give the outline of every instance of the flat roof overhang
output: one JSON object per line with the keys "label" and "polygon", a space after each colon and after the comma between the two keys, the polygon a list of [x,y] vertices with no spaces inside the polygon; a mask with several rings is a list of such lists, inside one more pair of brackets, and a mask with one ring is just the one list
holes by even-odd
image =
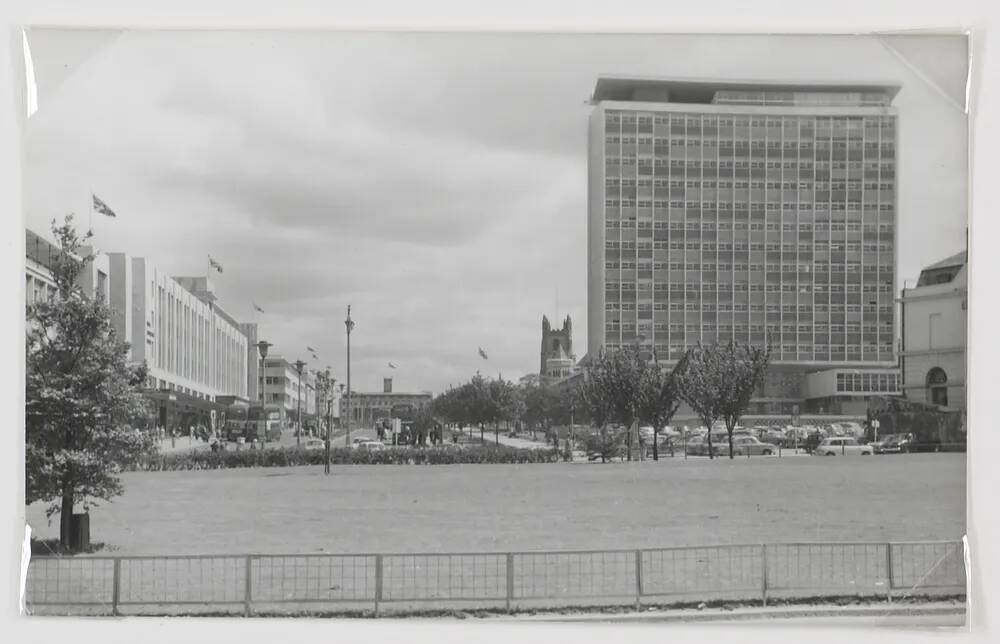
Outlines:
{"label": "flat roof overhang", "polygon": [[901,88],[901,84],[889,82],[858,81],[850,82],[817,81],[735,80],[690,79],[609,75],[598,77],[590,103],[596,104],[602,101],[631,101],[635,90],[656,90],[669,92],[670,102],[710,104],[716,91],[765,91],[788,92],[827,92],[834,93],[871,92],[887,94],[891,101]]}

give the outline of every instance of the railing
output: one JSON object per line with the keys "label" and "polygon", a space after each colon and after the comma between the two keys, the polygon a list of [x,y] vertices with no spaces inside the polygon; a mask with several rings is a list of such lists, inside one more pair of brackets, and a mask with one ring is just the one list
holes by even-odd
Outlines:
{"label": "railing", "polygon": [[888,543],[798,543],[594,551],[519,552],[513,553],[236,555],[32,557],[27,575],[26,606],[32,612],[139,614],[191,613],[200,611],[262,613],[372,610],[377,616],[388,603],[401,609],[467,607],[507,610],[574,605],[609,605],[724,600],[760,601],[765,606],[769,599],[848,595],[894,598],[919,595],[964,595],[966,578],[962,541]]}

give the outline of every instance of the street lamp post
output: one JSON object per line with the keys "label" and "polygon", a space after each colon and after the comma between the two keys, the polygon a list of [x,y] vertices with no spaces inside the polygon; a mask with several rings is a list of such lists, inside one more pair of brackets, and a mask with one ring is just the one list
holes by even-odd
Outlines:
{"label": "street lamp post", "polygon": [[298,375],[297,400],[297,420],[296,445],[300,447],[302,429],[301,416],[301,386],[302,372],[307,363],[301,360],[297,360],[294,365]]}
{"label": "street lamp post", "polygon": [[324,450],[325,454],[324,471],[326,475],[330,475],[330,458],[332,423],[332,405],[335,379],[330,376],[330,367],[328,366],[323,372],[317,371],[316,375],[318,383],[317,389],[322,390],[325,400],[327,408],[326,421],[327,419],[324,441]]}
{"label": "street lamp post", "polygon": [[267,420],[265,410],[265,394],[264,390],[265,376],[265,359],[267,356],[269,347],[272,346],[269,342],[262,340],[256,344],[260,357],[260,398],[261,408],[260,413],[264,431],[262,446],[266,445],[267,433]]}
{"label": "street lamp post", "polygon": [[351,333],[355,325],[354,321],[351,318],[351,306],[348,305],[345,323],[347,338],[347,397],[346,410],[347,414],[346,425],[346,435],[345,442],[347,446],[351,445],[350,441],[351,425],[351,382],[350,341]]}

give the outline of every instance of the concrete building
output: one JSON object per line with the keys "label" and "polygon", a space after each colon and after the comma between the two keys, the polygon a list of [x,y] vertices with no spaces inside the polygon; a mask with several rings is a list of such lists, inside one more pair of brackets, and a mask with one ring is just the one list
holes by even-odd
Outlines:
{"label": "concrete building", "polygon": [[901,298],[902,320],[902,344],[901,359],[904,395],[911,400],[962,410],[966,409],[966,368],[968,284],[967,253],[961,252],[923,269],[915,287],[903,289]]}
{"label": "concrete building", "polygon": [[[135,258],[123,253],[97,253],[77,281],[86,294],[102,296],[109,306],[112,326],[119,338],[130,344],[129,359],[135,363],[145,362],[149,370],[145,396],[156,403],[155,418],[148,419],[151,424],[186,429],[192,425],[203,424],[208,428],[235,401],[247,401],[247,341],[238,324],[217,302],[211,282],[205,277],[171,277],[144,258]],[[31,231],[26,231],[26,299],[30,302],[55,293],[51,268],[53,258],[60,252],[58,247]],[[82,247],[81,254],[93,254],[92,248]]]}
{"label": "concrete building", "polygon": [[260,360],[259,351],[256,345],[260,339],[258,333],[258,325],[255,323],[240,323],[240,329],[247,339],[247,354],[246,358],[247,370],[247,397],[250,402],[256,404],[260,403]]}
{"label": "concrete building", "polygon": [[[57,245],[47,240],[33,231],[26,228],[25,303],[29,304],[49,298],[56,294],[56,285],[52,271],[55,259],[61,251]],[[108,284],[109,268],[109,257],[102,253],[98,253],[79,277],[77,283],[87,295],[92,297],[98,294],[105,302],[109,302],[109,288]],[[88,256],[94,251],[88,247],[82,247],[80,251],[82,255]]]}
{"label": "concrete building", "polygon": [[572,322],[570,316],[566,317],[561,328],[557,329],[552,328],[547,316],[543,316],[539,375],[541,383],[546,384],[564,379],[575,373],[576,358],[572,348]]}
{"label": "concrete building", "polygon": [[671,364],[691,346],[736,340],[761,345],[771,336],[773,351],[767,381],[750,408],[755,414],[853,413],[867,395],[896,387],[895,320],[897,113],[891,102],[899,86],[867,83],[785,83],[669,80],[601,77],[595,86],[589,132],[588,227],[588,351],[592,354],[633,344]]}
{"label": "concrete building", "polygon": [[[393,392],[391,378],[385,378],[383,392],[377,393],[351,392],[351,421],[353,427],[363,427],[373,425],[375,420],[382,418],[390,418],[410,413],[430,403],[432,399],[431,392],[408,393],[402,392]],[[341,425],[347,418],[347,398],[344,394],[340,396],[340,411]]]}
{"label": "concrete building", "polygon": [[211,281],[206,277],[171,277],[145,258],[135,258],[122,253],[109,253],[111,303],[115,328],[131,343],[131,359],[136,362],[145,361],[149,368],[149,389],[174,391],[199,399],[214,401],[217,396],[234,396],[245,399],[247,395],[247,340],[238,323],[218,304]]}
{"label": "concrete building", "polygon": [[287,428],[295,427],[297,414],[301,400],[301,410],[303,417],[303,424],[311,424],[317,409],[315,376],[307,368],[303,368],[301,376],[301,399],[300,398],[300,377],[295,367],[294,363],[279,355],[269,355],[264,361],[264,382],[265,407],[279,410],[282,425]]}

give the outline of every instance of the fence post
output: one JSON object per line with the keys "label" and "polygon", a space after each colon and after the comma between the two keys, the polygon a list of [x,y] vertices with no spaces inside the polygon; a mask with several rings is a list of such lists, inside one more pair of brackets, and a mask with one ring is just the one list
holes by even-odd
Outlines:
{"label": "fence post", "polygon": [[762,606],[767,607],[767,579],[768,575],[767,552],[767,544],[761,544],[761,573],[762,585],[761,589],[762,595]]}
{"label": "fence post", "polygon": [[514,576],[513,553],[507,553],[506,558],[506,609],[509,614],[512,608],[512,603],[514,592]]}
{"label": "fence post", "polygon": [[892,543],[886,543],[886,559],[887,581],[887,602],[892,603],[892,594],[894,582],[893,577],[893,568],[892,547]]}
{"label": "fence post", "polygon": [[642,574],[642,550],[638,548],[635,552],[635,567],[636,589],[636,602],[635,606],[637,611],[641,611],[641,597],[643,593]]}
{"label": "fence post", "polygon": [[383,587],[383,556],[379,554],[375,556],[375,590],[374,613],[377,618],[379,614],[380,601],[382,601]]}
{"label": "fence post", "polygon": [[251,563],[252,559],[251,555],[247,555],[245,561],[245,579],[244,616],[248,618],[251,614],[252,590],[252,568]]}
{"label": "fence post", "polygon": [[113,576],[112,599],[112,616],[119,616],[120,586],[120,558],[116,557],[113,561]]}

